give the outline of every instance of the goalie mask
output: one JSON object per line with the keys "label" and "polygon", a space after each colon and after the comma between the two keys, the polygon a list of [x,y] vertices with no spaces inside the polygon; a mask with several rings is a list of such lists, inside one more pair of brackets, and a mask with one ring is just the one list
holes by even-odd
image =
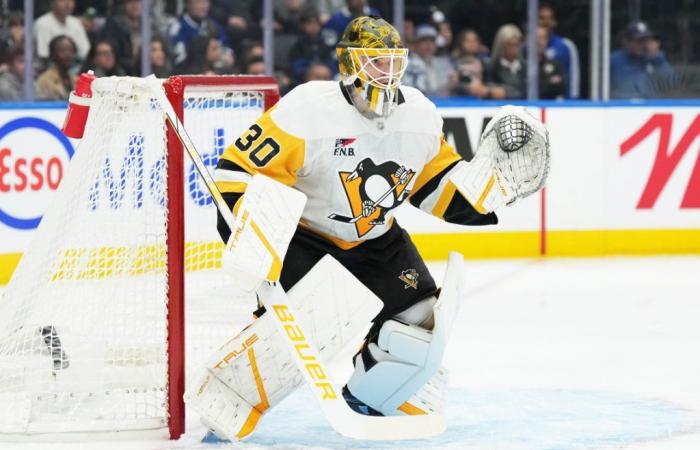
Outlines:
{"label": "goalie mask", "polygon": [[342,83],[346,88],[355,107],[365,116],[369,118],[388,117],[397,103],[400,80],[406,68],[408,49],[403,47],[398,31],[390,24],[384,20],[376,17],[363,16],[353,19],[346,28],[336,49]]}

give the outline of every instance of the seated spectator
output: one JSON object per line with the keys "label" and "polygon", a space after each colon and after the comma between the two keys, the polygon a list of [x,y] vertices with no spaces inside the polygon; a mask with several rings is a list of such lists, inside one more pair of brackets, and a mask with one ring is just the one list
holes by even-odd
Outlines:
{"label": "seated spectator", "polygon": [[434,96],[447,96],[457,85],[457,75],[449,58],[436,55],[437,49],[436,40],[438,31],[431,25],[422,25],[416,28],[416,39],[414,43],[414,51],[410,54],[407,68],[403,78],[403,84],[414,87],[422,91],[425,95]]}
{"label": "seated spectator", "polygon": [[292,77],[295,84],[303,82],[307,69],[312,62],[319,62],[331,67],[337,66],[335,55],[335,48],[325,44],[321,37],[321,25],[319,15],[313,10],[306,10],[300,18],[302,34],[297,40],[290,50],[289,57]]}
{"label": "seated spectator", "polygon": [[445,14],[435,6],[431,6],[431,15],[432,23],[437,30],[438,34],[436,41],[438,55],[448,55],[453,44],[453,34],[451,25],[446,19]]}
{"label": "seated spectator", "polygon": [[117,59],[122,67],[131,75],[140,75],[140,61],[134,56],[140,52],[141,44],[141,27],[142,5],[141,0],[122,0],[120,6],[116,15],[109,17],[100,33],[100,39],[107,39],[114,43]]}
{"label": "seated spectator", "polygon": [[213,75],[217,74],[216,65],[220,57],[221,49],[218,40],[213,36],[197,36],[190,41],[187,47],[187,57],[183,62],[176,66],[175,71],[178,74],[207,75]]}
{"label": "seated spectator", "polygon": [[251,35],[261,35],[260,27],[254,21],[251,11],[252,2],[256,0],[212,0],[211,17],[223,26],[227,36],[228,42],[236,54],[241,53],[241,45],[244,40]]}
{"label": "seated spectator", "polygon": [[70,37],[61,35],[53,38],[49,44],[49,66],[38,78],[35,85],[36,98],[40,100],[67,100],[70,92],[73,90],[77,77],[74,73],[76,62],[77,46]]}
{"label": "seated spectator", "polygon": [[239,58],[238,59],[238,63],[240,67],[240,72],[245,74],[248,63],[254,59],[258,58],[262,60],[264,57],[264,47],[262,43],[258,41],[248,41],[242,46],[242,50]]}
{"label": "seated spectator", "polygon": [[89,40],[91,44],[99,38],[99,34],[100,30],[104,27],[105,22],[104,18],[99,16],[97,9],[93,7],[88,7],[79,18],[82,26],[85,30]]}
{"label": "seated spectator", "polygon": [[126,71],[117,63],[115,48],[111,41],[105,40],[98,40],[93,45],[88,55],[86,62],[84,63],[80,72],[86,72],[93,69],[96,77],[115,76],[126,76]]}
{"label": "seated spectator", "polygon": [[265,66],[263,57],[254,56],[247,61],[243,71],[244,75],[265,75]]}
{"label": "seated spectator", "polygon": [[335,14],[333,14],[323,27],[323,37],[327,45],[335,46],[339,40],[348,24],[356,17],[366,15],[380,16],[381,14],[378,10],[368,5],[368,0],[346,0],[346,6]]}
{"label": "seated spectator", "polygon": [[488,98],[490,95],[490,90],[484,81],[484,74],[486,64],[482,56],[482,44],[479,36],[475,30],[470,28],[462,30],[458,35],[456,47],[452,53],[452,58],[458,74],[458,84],[455,90],[455,95],[461,95],[472,96],[480,98]]}
{"label": "seated spectator", "polygon": [[[163,38],[159,37],[156,37],[151,40],[150,53],[151,73],[155,75],[159,78],[167,78],[173,73],[172,60],[169,53],[169,48]],[[136,55],[136,59],[140,64],[141,56],[141,50],[139,49]]]}
{"label": "seated spectator", "polygon": [[516,25],[507,24],[500,27],[495,36],[490,60],[486,69],[486,78],[491,88],[491,98],[498,98],[520,99],[525,98],[526,90],[525,80],[526,74],[525,62],[521,52],[523,41],[523,35]]}
{"label": "seated spectator", "polygon": [[39,17],[34,23],[33,30],[37,54],[41,59],[50,58],[49,43],[57,36],[68,36],[77,48],[77,58],[81,61],[85,59],[90,48],[90,43],[86,31],[83,27],[81,21],[76,17],[71,15],[75,6],[74,0],[51,0],[50,5],[51,10],[47,13]]}
{"label": "seated spectator", "polygon": [[274,10],[275,30],[277,33],[298,35],[301,33],[300,26],[300,20],[301,16],[304,12],[304,8],[305,4],[304,0],[279,0],[275,1]]}
{"label": "seated spectator", "polygon": [[14,49],[18,47],[23,47],[24,39],[24,24],[23,13],[20,11],[13,11],[8,14],[8,17],[4,25],[4,27],[0,28],[0,67],[4,64],[9,62]]}
{"label": "seated spectator", "polygon": [[565,98],[578,98],[580,95],[580,67],[578,50],[575,44],[569,39],[558,35],[555,31],[557,24],[553,7],[546,3],[540,3],[539,12],[539,25],[546,28],[549,36],[547,45],[546,54],[548,58],[557,61],[562,68],[564,76],[568,84],[567,92],[565,94]]}
{"label": "seated spectator", "polygon": [[327,81],[333,79],[333,73],[329,67],[325,64],[320,62],[312,62],[307,68],[306,72],[304,76],[304,82],[312,81],[317,80],[323,80]]}
{"label": "seated spectator", "polygon": [[624,34],[622,48],[618,49],[611,54],[610,61],[610,90],[611,98],[651,98],[658,97],[660,93],[658,88],[660,84],[667,84],[673,79],[673,70],[667,61],[658,41],[645,23],[640,21],[629,23]]}
{"label": "seated spectator", "polygon": [[553,99],[564,98],[567,93],[567,84],[562,66],[555,60],[550,58],[547,53],[547,47],[549,40],[549,30],[540,24],[537,29],[537,37],[539,61],[539,69],[538,82],[539,98],[544,99]]}
{"label": "seated spectator", "polygon": [[[185,11],[171,29],[169,33],[175,57],[175,63],[179,64],[183,62],[187,56],[187,45],[196,37],[216,37],[220,46],[225,46],[228,42],[224,31],[221,25],[209,17],[210,7],[210,0],[186,0],[186,7]],[[232,59],[228,62],[232,64]]]}
{"label": "seated spectator", "polygon": [[23,99],[25,61],[23,48],[15,46],[9,53],[7,64],[7,68],[4,72],[0,73],[0,101],[17,101]]}

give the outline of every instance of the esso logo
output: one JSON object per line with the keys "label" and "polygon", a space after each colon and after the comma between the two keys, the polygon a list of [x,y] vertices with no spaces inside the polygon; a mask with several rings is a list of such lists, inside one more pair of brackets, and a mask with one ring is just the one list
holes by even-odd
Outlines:
{"label": "esso logo", "polygon": [[10,120],[0,128],[0,196],[3,200],[0,204],[0,222],[17,229],[32,229],[37,227],[41,219],[47,199],[46,195],[57,189],[64,175],[67,164],[74,152],[72,144],[55,125],[48,121],[37,117],[24,117]]}

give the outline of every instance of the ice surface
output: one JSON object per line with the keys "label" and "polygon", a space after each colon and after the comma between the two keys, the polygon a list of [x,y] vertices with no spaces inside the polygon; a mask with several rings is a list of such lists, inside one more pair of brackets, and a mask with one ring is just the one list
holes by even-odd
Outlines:
{"label": "ice surface", "polygon": [[[315,407],[311,395],[302,389],[268,414],[251,440],[229,446],[215,446],[198,443],[204,432],[194,416],[188,420],[188,433],[179,441],[100,442],[56,444],[0,444],[0,450],[124,449],[131,450],[240,448],[253,449],[436,448],[494,450],[575,450],[612,449],[647,450],[696,450],[700,448],[700,272],[700,256],[682,257],[466,261],[465,278],[468,288],[446,356],[446,365],[450,370],[450,391],[448,395],[448,432],[433,440],[383,443],[354,441],[336,435]],[[430,264],[437,281],[441,279],[445,264]],[[348,362],[336,368],[337,375],[348,375]],[[241,315],[241,326],[249,316]]]}

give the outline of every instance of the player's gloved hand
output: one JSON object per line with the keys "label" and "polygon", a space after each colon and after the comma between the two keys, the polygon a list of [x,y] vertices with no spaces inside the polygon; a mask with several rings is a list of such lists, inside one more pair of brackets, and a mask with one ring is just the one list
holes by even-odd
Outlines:
{"label": "player's gloved hand", "polygon": [[450,176],[450,180],[477,211],[483,214],[490,212],[504,205],[510,205],[518,199],[527,197],[543,187],[549,170],[550,156],[548,132],[543,124],[521,107],[505,106],[490,121],[481,137],[478,151],[469,163],[460,163],[461,167]]}

